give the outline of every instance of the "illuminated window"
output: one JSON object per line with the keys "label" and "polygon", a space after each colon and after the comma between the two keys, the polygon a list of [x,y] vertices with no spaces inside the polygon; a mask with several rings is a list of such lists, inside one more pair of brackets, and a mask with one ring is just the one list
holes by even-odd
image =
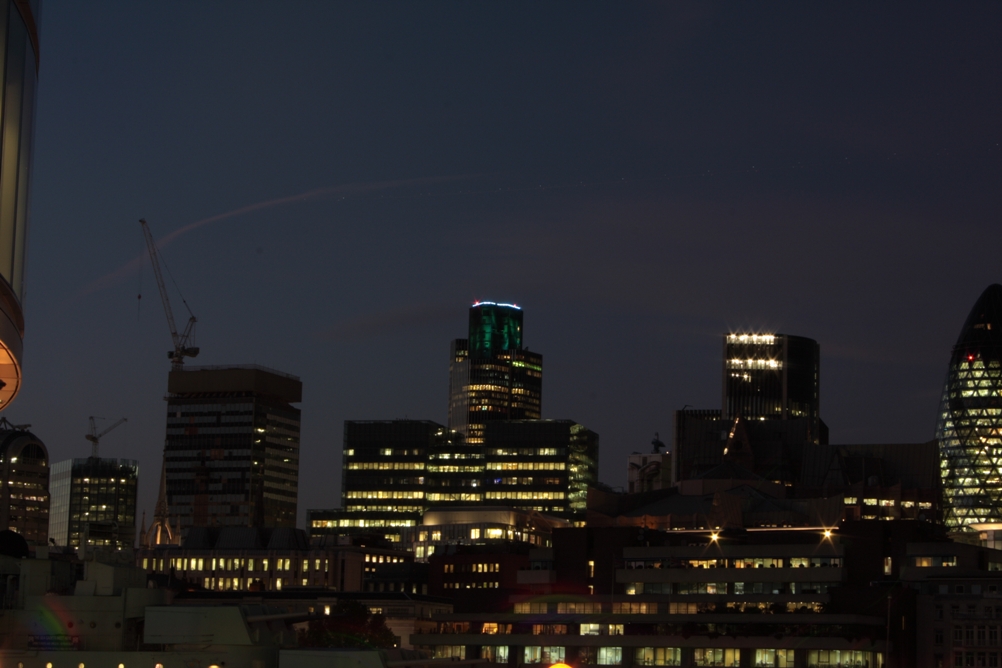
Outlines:
{"label": "illuminated window", "polygon": [[695,666],[714,666],[735,667],[740,666],[740,650],[736,649],[712,648],[708,649],[700,648],[696,648],[693,652]]}
{"label": "illuminated window", "polygon": [[635,649],[635,653],[634,664],[644,666],[681,666],[681,648],[651,647],[640,647]]}
{"label": "illuminated window", "polygon": [[597,665],[622,665],[622,647],[599,647],[597,653]]}

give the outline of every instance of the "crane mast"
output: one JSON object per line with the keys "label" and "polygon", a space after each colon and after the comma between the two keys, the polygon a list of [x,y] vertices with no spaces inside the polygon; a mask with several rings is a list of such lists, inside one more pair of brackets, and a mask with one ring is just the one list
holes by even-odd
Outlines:
{"label": "crane mast", "polygon": [[[144,218],[139,220],[141,225],[166,316],[170,330],[174,347],[173,351],[168,351],[168,357],[171,361],[171,369],[177,371],[183,369],[184,357],[197,357],[200,348],[188,345],[193,342],[195,327],[197,320],[188,308],[189,319],[183,332],[179,334],[175,322],[169,298],[160,268],[160,255],[148,225]],[[182,301],[187,309],[187,304],[182,297]]]}
{"label": "crane mast", "polygon": [[84,437],[92,443],[92,457],[97,459],[100,438],[127,421],[127,418],[122,418],[100,433],[97,430],[95,419],[104,419],[102,418],[95,418],[95,416],[89,416],[90,428],[90,433]]}

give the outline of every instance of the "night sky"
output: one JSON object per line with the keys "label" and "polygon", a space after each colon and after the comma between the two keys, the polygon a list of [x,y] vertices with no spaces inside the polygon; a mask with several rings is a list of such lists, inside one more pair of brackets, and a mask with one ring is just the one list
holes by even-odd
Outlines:
{"label": "night sky", "polygon": [[[300,510],[338,506],[342,425],[344,419],[446,418],[449,342],[465,335],[467,309],[474,300],[514,301],[525,308],[525,343],[544,355],[543,417],[575,419],[601,434],[601,480],[624,486],[627,453],[647,450],[655,431],[669,441],[674,409],[720,407],[722,333],[739,328],[812,336],[822,348],[822,412],[834,444],[931,440],[951,347],[981,290],[1002,276],[1002,3],[729,3],[248,2],[94,3],[46,0],[41,17],[41,60],[27,284],[24,390],[3,416],[32,426],[55,460],[88,455],[87,416],[130,419],[102,442],[102,455],[141,460],[140,508],[152,514],[164,441],[169,334],[148,262],[137,272],[143,216],[159,238],[174,234],[162,253],[198,320],[199,364],[258,363],[303,377]],[[178,321],[187,316],[171,286]]]}

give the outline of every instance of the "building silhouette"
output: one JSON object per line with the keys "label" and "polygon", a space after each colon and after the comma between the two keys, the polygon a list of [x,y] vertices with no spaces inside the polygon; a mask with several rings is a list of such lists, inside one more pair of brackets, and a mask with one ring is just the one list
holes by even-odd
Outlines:
{"label": "building silhouette", "polygon": [[4,79],[0,141],[0,409],[6,408],[19,392],[21,386],[24,325],[22,306],[26,242],[28,222],[28,206],[38,66],[37,2],[3,2],[0,18],[3,22],[3,41],[0,45],[4,58],[0,65]]}
{"label": "building silhouette", "polygon": [[138,462],[134,460],[89,457],[66,460],[51,465],[50,490],[51,499],[48,535],[56,546],[81,547],[107,547],[118,549],[134,547],[138,475]]}
{"label": "building silhouette", "polygon": [[165,488],[169,517],[175,519],[183,534],[193,527],[222,526],[263,527],[294,527],[296,522],[299,460],[300,410],[292,405],[301,401],[302,385],[298,377],[255,365],[237,365],[222,367],[194,367],[170,372],[168,386],[167,433],[165,447]]}
{"label": "building silhouette", "polygon": [[1002,522],[1002,285],[993,284],[986,289],[978,299],[965,322],[952,352],[942,398],[936,435],[939,442],[944,504],[944,522],[948,527],[963,528],[978,524]]}
{"label": "building silhouette", "polygon": [[0,530],[6,529],[18,533],[31,545],[47,545],[48,532],[49,496],[49,462],[47,449],[42,441],[29,431],[12,425],[5,418],[0,418]]}
{"label": "building silhouette", "polygon": [[537,419],[541,418],[542,356],[523,347],[523,311],[515,305],[490,302],[479,302],[470,307],[468,338],[453,340],[451,347],[450,372],[450,394],[448,428],[464,435],[469,446],[483,444],[485,424],[491,421]]}
{"label": "building silhouette", "polygon": [[828,429],[820,417],[820,355],[818,343],[809,338],[782,334],[733,332],[723,336],[722,401],[720,409],[683,409],[675,412],[674,439],[672,451],[672,475],[675,482],[701,475],[721,464],[727,451],[734,457],[735,450],[744,455],[743,466],[768,479],[785,483],[797,482],[804,447],[828,443]]}

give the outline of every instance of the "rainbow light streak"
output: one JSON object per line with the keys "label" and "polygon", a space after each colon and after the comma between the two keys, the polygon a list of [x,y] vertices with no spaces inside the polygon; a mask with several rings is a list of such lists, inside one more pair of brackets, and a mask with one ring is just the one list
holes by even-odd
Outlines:
{"label": "rainbow light streak", "polygon": [[45,597],[44,603],[38,610],[39,614],[38,619],[41,627],[40,634],[50,637],[71,635],[70,634],[63,620],[72,617],[60,603],[56,597]]}

